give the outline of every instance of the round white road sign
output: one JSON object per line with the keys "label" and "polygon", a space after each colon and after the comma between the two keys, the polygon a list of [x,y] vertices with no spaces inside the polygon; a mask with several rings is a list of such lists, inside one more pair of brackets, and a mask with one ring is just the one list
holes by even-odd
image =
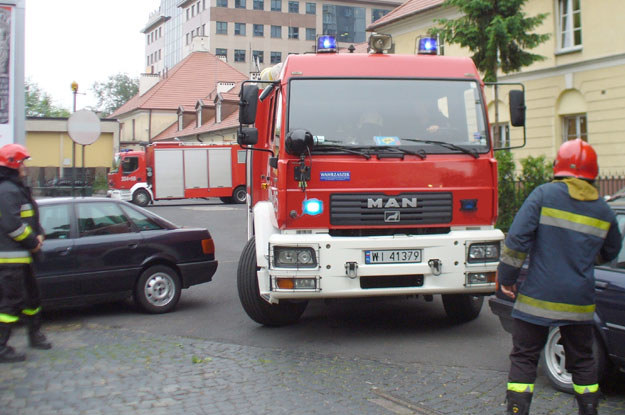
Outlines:
{"label": "round white road sign", "polygon": [[83,145],[89,145],[95,142],[99,137],[101,133],[101,127],[100,120],[94,112],[85,109],[72,113],[68,120],[68,134],[75,143]]}

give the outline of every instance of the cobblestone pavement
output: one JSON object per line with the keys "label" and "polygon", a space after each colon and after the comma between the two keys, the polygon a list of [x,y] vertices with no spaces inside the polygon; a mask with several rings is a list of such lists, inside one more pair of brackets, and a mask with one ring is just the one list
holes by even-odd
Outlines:
{"label": "cobblestone pavement", "polygon": [[[195,338],[155,335],[139,331],[95,325],[51,325],[44,327],[55,348],[48,351],[26,349],[25,330],[19,327],[10,341],[13,346],[27,353],[27,362],[1,365],[0,370],[0,415],[86,414],[187,414],[191,415],[228,414],[466,414],[502,414],[506,372],[421,364],[402,365],[387,361],[346,358],[325,353],[301,353],[213,342]],[[554,391],[542,377],[537,384],[532,414],[568,415],[577,413],[573,396]],[[625,414],[625,389],[609,392],[601,407],[601,415]]]}

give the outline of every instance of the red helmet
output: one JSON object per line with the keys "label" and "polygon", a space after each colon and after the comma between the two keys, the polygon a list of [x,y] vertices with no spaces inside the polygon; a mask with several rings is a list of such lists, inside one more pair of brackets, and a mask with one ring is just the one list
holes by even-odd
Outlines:
{"label": "red helmet", "polygon": [[8,144],[0,147],[0,166],[2,166],[17,170],[24,161],[30,157],[28,150],[23,146],[19,144]]}
{"label": "red helmet", "polygon": [[594,180],[598,173],[598,166],[596,153],[592,146],[578,138],[577,139],[568,141],[562,144],[558,151],[554,165],[554,177],[569,176],[590,180]]}

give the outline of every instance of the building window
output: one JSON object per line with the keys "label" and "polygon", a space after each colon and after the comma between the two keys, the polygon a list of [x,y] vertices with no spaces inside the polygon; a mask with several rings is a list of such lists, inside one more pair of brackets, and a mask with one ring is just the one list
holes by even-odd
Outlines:
{"label": "building window", "polygon": [[315,41],[316,39],[316,28],[306,28],[306,40],[310,40]]}
{"label": "building window", "polygon": [[246,34],[246,24],[244,23],[234,23],[234,34],[236,35],[245,36]]}
{"label": "building window", "polygon": [[234,61],[237,62],[245,62],[245,51],[246,50],[236,49],[234,51]]}
{"label": "building window", "polygon": [[582,45],[581,19],[580,0],[559,0],[558,3],[558,45],[560,49],[569,49]]}
{"label": "building window", "polygon": [[498,123],[500,124],[492,123],[491,126],[491,134],[493,138],[496,148],[510,147],[510,129],[508,123]]}
{"label": "building window", "polygon": [[365,21],[365,17],[366,9],[362,7],[357,7],[323,4],[323,23],[322,34],[334,35],[337,37],[337,41],[358,43],[365,42],[366,38],[365,31],[366,26]]}
{"label": "building window", "polygon": [[292,1],[292,0],[288,2],[288,12],[291,13],[299,13],[299,1]]}
{"label": "building window", "polygon": [[312,3],[308,2],[306,4],[306,14],[315,15],[316,15],[316,3]]}
{"label": "building window", "polygon": [[228,7],[228,0],[216,0],[216,6],[219,7]]}
{"label": "building window", "polygon": [[288,30],[288,38],[291,39],[299,39],[299,28],[297,27],[289,27]]}
{"label": "building window", "polygon": [[223,22],[217,21],[216,24],[216,34],[226,34],[228,33],[227,28],[227,22]]}
{"label": "building window", "polygon": [[253,51],[252,52],[254,61],[260,64],[264,63],[264,52],[262,51],[255,50]]}
{"label": "building window", "polygon": [[206,34],[205,28],[205,24],[202,24],[201,29],[202,36],[205,36]]}
{"label": "building window", "polygon": [[258,37],[263,37],[264,35],[264,25],[260,24],[253,24],[253,36]]}
{"label": "building window", "polygon": [[281,26],[277,26],[273,25],[271,27],[271,37],[274,38],[280,38],[282,37],[281,30]]}
{"label": "building window", "polygon": [[223,48],[216,48],[215,53],[216,56],[223,56],[227,58],[227,49]]}
{"label": "building window", "polygon": [[587,131],[587,123],[586,114],[577,114],[563,117],[563,142],[580,138],[584,141],[588,142]]}
{"label": "building window", "polygon": [[272,51],[270,56],[271,64],[276,64],[281,62],[281,52],[278,52]]}
{"label": "building window", "polygon": [[186,34],[185,38],[186,36],[185,44],[188,45],[189,45],[190,41],[190,33],[186,33]]}
{"label": "building window", "polygon": [[235,8],[240,8],[245,9],[246,7],[246,0],[235,0]]}
{"label": "building window", "polygon": [[190,18],[190,10],[188,7],[186,10],[186,20],[188,21]]}
{"label": "building window", "polygon": [[282,4],[281,0],[271,0],[271,11],[281,11],[282,9]]}
{"label": "building window", "polygon": [[253,9],[256,10],[264,10],[264,0],[253,0]]}
{"label": "building window", "polygon": [[371,22],[375,22],[376,21],[387,14],[390,10],[378,9],[372,9],[371,12]]}

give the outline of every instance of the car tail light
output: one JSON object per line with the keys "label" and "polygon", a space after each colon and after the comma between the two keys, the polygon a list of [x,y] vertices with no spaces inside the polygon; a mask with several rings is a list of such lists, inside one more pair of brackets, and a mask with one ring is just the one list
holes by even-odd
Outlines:
{"label": "car tail light", "polygon": [[203,239],[201,242],[203,254],[214,254],[215,248],[214,243],[212,239]]}

